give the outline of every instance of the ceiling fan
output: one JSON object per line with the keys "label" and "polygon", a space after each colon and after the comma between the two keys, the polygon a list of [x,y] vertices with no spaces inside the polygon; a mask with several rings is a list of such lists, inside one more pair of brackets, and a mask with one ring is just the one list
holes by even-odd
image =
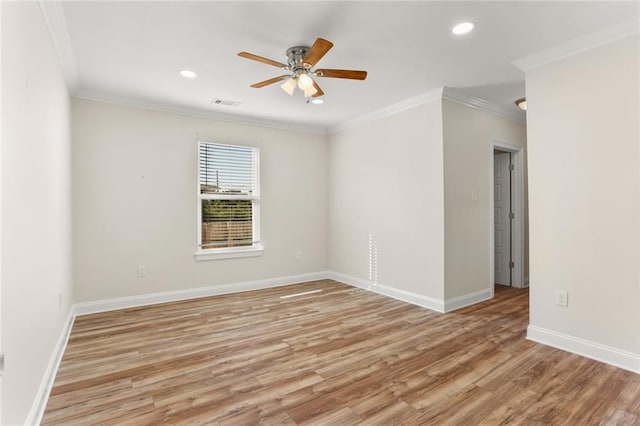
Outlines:
{"label": "ceiling fan", "polygon": [[267,64],[289,71],[289,73],[253,84],[252,88],[261,88],[287,79],[280,87],[292,96],[296,87],[304,92],[305,97],[318,97],[323,95],[324,93],[313,77],[324,77],[363,80],[367,77],[367,71],[332,69],[322,69],[312,70],[319,60],[333,47],[333,43],[319,37],[310,48],[306,46],[294,46],[286,50],[287,64],[282,63],[246,52],[239,52],[238,56]]}

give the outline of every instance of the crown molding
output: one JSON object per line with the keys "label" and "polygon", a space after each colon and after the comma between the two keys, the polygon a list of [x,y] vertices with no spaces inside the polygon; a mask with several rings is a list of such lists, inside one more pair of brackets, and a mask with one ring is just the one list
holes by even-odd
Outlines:
{"label": "crown molding", "polygon": [[527,71],[571,56],[615,41],[636,34],[640,31],[640,23],[635,19],[630,19],[583,36],[575,38],[567,42],[522,58],[510,62],[522,71]]}
{"label": "crown molding", "polygon": [[80,89],[80,82],[78,70],[73,52],[67,25],[62,8],[62,2],[55,0],[39,0],[39,4],[45,20],[49,33],[58,56],[60,65],[69,91],[71,95],[75,95]]}
{"label": "crown molding", "polygon": [[344,131],[348,129],[366,124],[408,109],[434,101],[442,98],[443,88],[441,87],[430,91],[404,100],[375,111],[363,115],[350,120],[345,121],[328,129],[328,134],[333,134]]}
{"label": "crown molding", "polygon": [[163,112],[175,113],[199,118],[212,119],[225,122],[299,132],[324,135],[337,133],[355,127],[437,100],[444,98],[506,118],[520,122],[524,121],[517,111],[512,112],[479,98],[467,97],[448,88],[441,87],[404,100],[375,111],[329,127],[290,123],[267,119],[214,112],[198,108],[171,105],[159,102],[142,100],[95,91],[81,89],[79,74],[73,51],[61,1],[57,0],[39,0],[39,4],[59,60],[68,89],[71,95],[77,98],[127,106]]}
{"label": "crown molding", "polygon": [[75,98],[137,108],[161,112],[178,114],[197,118],[210,119],[230,123],[321,135],[334,134],[348,129],[366,124],[414,107],[442,99],[446,99],[508,119],[524,123],[524,115],[516,111],[511,111],[480,98],[469,97],[448,87],[441,87],[402,101],[331,127],[317,126],[285,122],[238,115],[227,114],[196,108],[175,105],[114,95],[96,91],[80,90],[74,96]]}
{"label": "crown molding", "polygon": [[238,115],[220,113],[198,108],[179,106],[157,102],[137,99],[94,91],[81,90],[73,97],[88,100],[161,112],[178,114],[196,118],[211,119],[223,122],[284,130],[296,132],[326,135],[327,131],[325,127],[278,121]]}
{"label": "crown molding", "polygon": [[515,106],[512,110],[476,97],[470,97],[446,86],[443,91],[443,98],[469,107],[481,110],[488,113],[520,123],[525,123],[527,115],[522,112],[515,110]]}

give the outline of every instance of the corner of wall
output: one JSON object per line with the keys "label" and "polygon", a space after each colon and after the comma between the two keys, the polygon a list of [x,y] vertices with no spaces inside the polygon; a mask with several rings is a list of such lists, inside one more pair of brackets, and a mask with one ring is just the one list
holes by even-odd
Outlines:
{"label": "corner of wall", "polygon": [[40,425],[46,408],[47,402],[57,374],[58,369],[69,339],[75,318],[75,305],[70,307],[65,321],[42,378],[41,382],[25,423],[27,425]]}

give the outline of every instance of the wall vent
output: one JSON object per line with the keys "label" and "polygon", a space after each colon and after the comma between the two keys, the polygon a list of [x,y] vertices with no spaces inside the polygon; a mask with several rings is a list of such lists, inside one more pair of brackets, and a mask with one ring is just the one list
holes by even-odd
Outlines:
{"label": "wall vent", "polygon": [[211,104],[216,105],[227,106],[236,107],[238,106],[242,103],[240,102],[227,100],[219,98],[214,98],[211,102]]}

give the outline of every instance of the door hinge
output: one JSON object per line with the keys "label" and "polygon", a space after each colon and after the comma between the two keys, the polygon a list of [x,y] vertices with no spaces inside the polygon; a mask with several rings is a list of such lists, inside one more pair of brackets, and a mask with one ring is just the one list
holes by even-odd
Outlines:
{"label": "door hinge", "polygon": [[510,261],[509,264],[509,268],[511,268],[511,269],[515,267],[515,265],[513,261]]}
{"label": "door hinge", "polygon": [[515,213],[511,212],[509,214],[509,219],[513,220],[514,218],[515,220]]}
{"label": "door hinge", "polygon": [[514,170],[514,164],[509,164],[509,170],[512,171]]}

